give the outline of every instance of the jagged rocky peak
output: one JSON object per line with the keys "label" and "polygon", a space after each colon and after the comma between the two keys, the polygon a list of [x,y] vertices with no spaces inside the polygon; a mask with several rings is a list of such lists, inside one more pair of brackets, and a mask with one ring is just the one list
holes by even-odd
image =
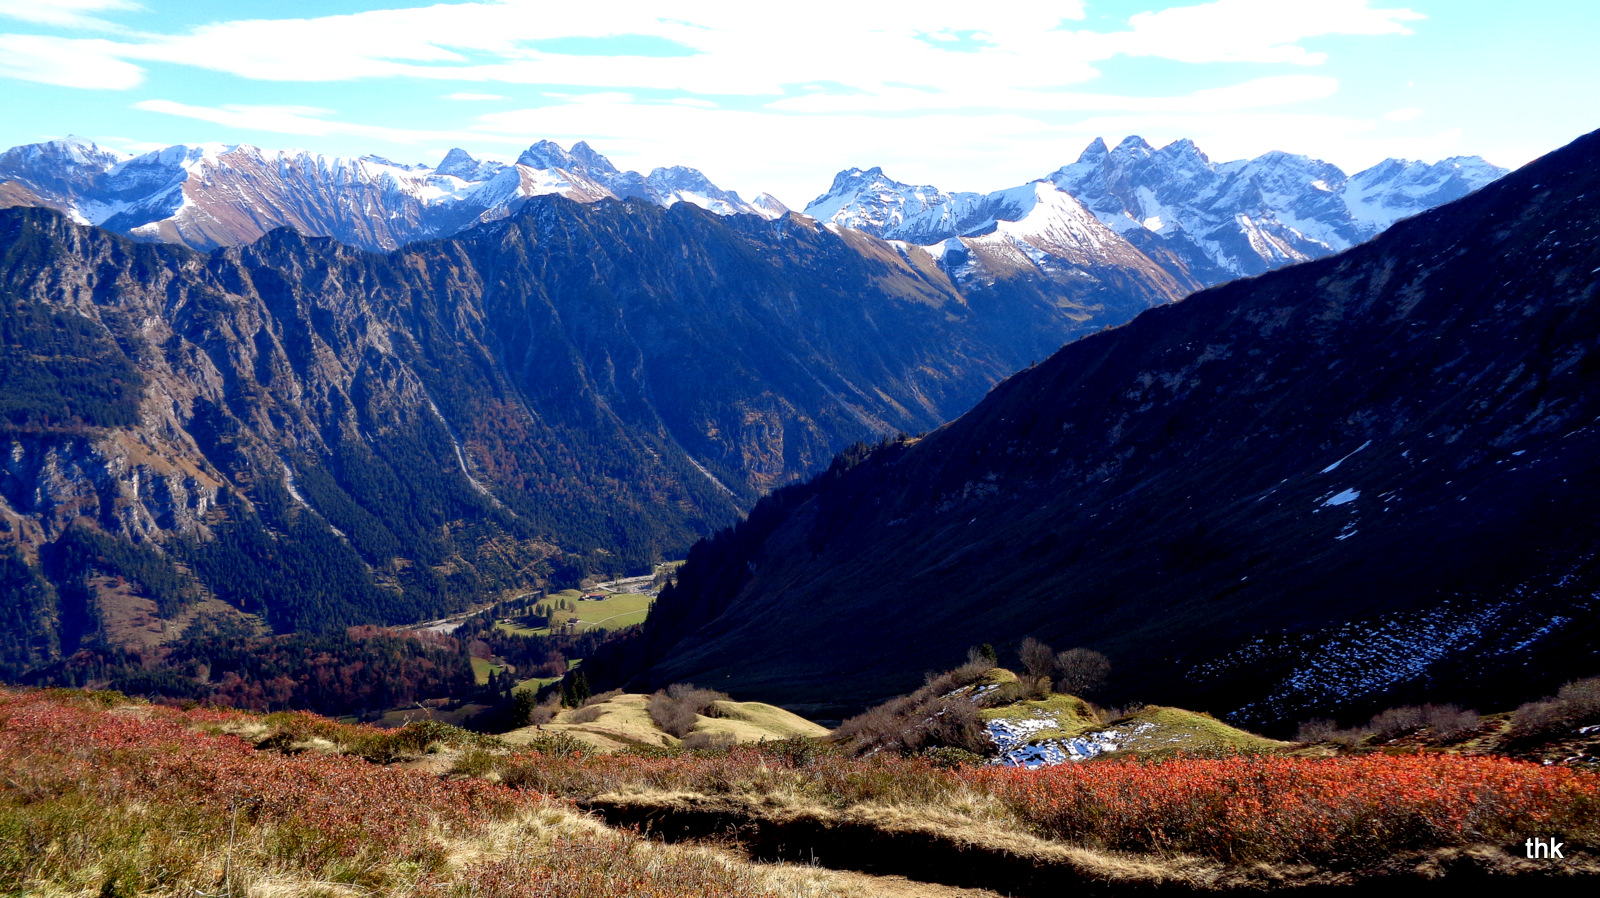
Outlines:
{"label": "jagged rocky peak", "polygon": [[604,156],[593,150],[591,146],[585,141],[580,141],[573,145],[569,155],[573,159],[579,162],[589,171],[613,174],[618,173],[617,168]]}
{"label": "jagged rocky peak", "polygon": [[1155,154],[1155,149],[1139,135],[1128,135],[1111,152],[1111,157],[1116,159],[1147,158]]}
{"label": "jagged rocky peak", "polygon": [[1077,161],[1078,165],[1097,164],[1111,153],[1103,138],[1097,137],[1081,152]]}
{"label": "jagged rocky peak", "polygon": [[55,139],[36,144],[18,146],[6,152],[2,158],[16,157],[26,159],[48,159],[80,165],[109,169],[113,165],[130,158],[129,154],[103,148],[91,140],[73,135],[63,138]]}
{"label": "jagged rocky peak", "polygon": [[541,140],[533,144],[518,157],[517,164],[539,169],[578,169],[582,164],[558,144],[549,140]]}
{"label": "jagged rocky peak", "polygon": [[924,244],[931,244],[966,230],[982,218],[972,221],[955,208],[981,195],[973,193],[947,194],[932,185],[912,185],[889,178],[879,166],[865,169],[851,168],[837,173],[828,192],[807,203],[805,212],[820,221],[858,230],[880,237]]}
{"label": "jagged rocky peak", "polygon": [[580,141],[572,145],[571,150],[563,149],[556,141],[540,140],[532,145],[518,157],[517,164],[543,170],[567,170],[599,179],[603,182],[609,176],[623,175],[608,158],[594,150],[586,141]]}
{"label": "jagged rocky peak", "polygon": [[756,205],[746,202],[734,191],[725,191],[715,185],[699,170],[684,166],[654,168],[644,182],[651,198],[660,205],[671,206],[679,202],[687,202],[718,214],[750,213],[773,217]]}
{"label": "jagged rocky peak", "polygon": [[1075,161],[1051,174],[1052,182],[1082,200],[1105,223],[1163,259],[1169,269],[1183,267],[1208,284],[1259,273],[1281,265],[1321,257],[1369,239],[1398,219],[1464,196],[1500,177],[1507,171],[1474,157],[1428,165],[1389,160],[1352,178],[1330,162],[1276,150],[1251,159],[1216,163],[1187,138],[1155,149],[1141,137],[1130,135],[1109,151],[1104,140],[1094,139]]}
{"label": "jagged rocky peak", "polygon": [[763,192],[750,201],[750,205],[761,215],[770,219],[777,219],[787,216],[791,210],[783,203],[769,193]]}
{"label": "jagged rocky peak", "polygon": [[439,174],[456,177],[469,182],[477,182],[487,180],[506,168],[503,163],[477,160],[463,149],[453,147],[434,170]]}

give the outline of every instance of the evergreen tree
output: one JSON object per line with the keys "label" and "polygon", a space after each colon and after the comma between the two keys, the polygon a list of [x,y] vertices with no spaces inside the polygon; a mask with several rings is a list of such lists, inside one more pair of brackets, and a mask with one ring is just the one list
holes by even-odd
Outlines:
{"label": "evergreen tree", "polygon": [[537,704],[534,690],[522,689],[514,692],[511,697],[512,701],[510,721],[513,728],[525,727],[529,725],[532,713]]}

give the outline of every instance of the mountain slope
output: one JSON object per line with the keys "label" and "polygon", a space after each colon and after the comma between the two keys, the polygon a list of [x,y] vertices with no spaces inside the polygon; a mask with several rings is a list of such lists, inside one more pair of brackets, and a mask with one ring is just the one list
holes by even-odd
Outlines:
{"label": "mountain slope", "polygon": [[[640,569],[730,522],[762,492],[814,472],[853,440],[929,429],[969,408],[1000,378],[1099,322],[1062,311],[1060,294],[966,297],[926,255],[848,231],[843,237],[804,218],[719,217],[685,201],[667,208],[639,200],[579,203],[550,195],[456,237],[377,255],[280,228],[248,246],[201,254],[179,247],[135,243],[38,208],[0,211],[0,435],[8,452],[0,476],[0,559],[8,585],[0,603],[15,620],[0,663],[13,671],[44,662],[119,620],[144,620],[160,634],[200,607],[255,612],[280,631],[417,620],[543,582]],[[1144,306],[1173,298],[1136,285],[1124,298]]]}
{"label": "mountain slope", "polygon": [[1403,222],[1344,254],[1214,288],[1069,345],[1045,362],[1007,379],[970,413],[926,437],[841,456],[827,474],[764,499],[742,525],[697,546],[637,640],[584,668],[641,686],[684,680],[819,713],[853,709],[916,685],[906,672],[947,667],[975,642],[1013,645],[1025,636],[1103,650],[1115,664],[1111,696],[1226,712],[1255,727],[1411,696],[1504,702],[1594,667],[1600,487],[1600,135],[1590,135],[1466,198]]}
{"label": "mountain slope", "polygon": [[533,197],[554,194],[582,202],[637,197],[666,207],[685,200],[720,214],[754,214],[769,218],[783,214],[769,203],[746,203],[733,192],[720,190],[696,170],[682,167],[658,168],[648,176],[620,170],[582,141],[567,150],[548,140],[533,144],[512,164],[476,160],[461,149],[451,149],[437,167],[399,164],[379,157],[340,158],[294,150],[266,150],[246,145],[175,146],[133,157],[111,152],[76,137],[13,148],[0,155],[0,177],[30,189],[42,204],[68,212],[78,222],[96,224],[139,239],[181,244],[203,250],[250,243],[275,228],[288,226],[310,236],[333,236],[345,244],[371,250],[388,250],[416,240],[450,235],[481,222],[503,218]]}

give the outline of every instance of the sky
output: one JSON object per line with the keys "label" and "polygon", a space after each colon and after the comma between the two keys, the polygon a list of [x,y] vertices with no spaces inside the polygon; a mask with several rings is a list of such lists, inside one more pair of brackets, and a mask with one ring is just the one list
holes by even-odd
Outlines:
{"label": "sky", "polygon": [[1352,173],[1389,157],[1433,160],[1471,154],[1514,168],[1600,125],[1600,4],[1590,0],[1220,0],[1203,3],[1117,0],[756,3],[502,0],[426,4],[387,0],[0,0],[0,147],[75,134],[130,153],[181,143],[240,143],[435,165],[450,147],[509,161],[534,140],[586,141],[625,170],[689,164],[748,199],[765,190],[796,209],[826,190],[837,170],[878,165],[897,180],[984,192],[1028,182],[1074,160],[1091,139],[1140,135],[1156,147],[1187,136],[1217,162],[1280,150],[1323,158]]}

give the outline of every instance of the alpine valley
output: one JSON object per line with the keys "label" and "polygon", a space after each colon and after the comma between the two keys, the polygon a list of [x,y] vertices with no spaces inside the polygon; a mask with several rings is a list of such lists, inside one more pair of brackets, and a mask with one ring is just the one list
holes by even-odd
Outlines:
{"label": "alpine valley", "polygon": [[[626,630],[591,659],[593,677],[655,684],[697,676],[711,685],[827,712],[855,709],[906,687],[905,677],[982,637],[1006,646],[1033,632],[1095,645],[1115,657],[1123,689],[1161,691],[1177,671],[1214,706],[1256,720],[1356,699],[1410,681],[1392,672],[1344,693],[1317,685],[1257,694],[1241,684],[1269,669],[1293,682],[1310,633],[1412,612],[1438,627],[1521,613],[1503,590],[1559,581],[1579,551],[1529,525],[1525,568],[1499,564],[1479,543],[1544,509],[1496,494],[1480,519],[1453,505],[1431,531],[1414,516],[1441,503],[1429,478],[1348,486],[1364,498],[1291,515],[1299,468],[1369,441],[1345,471],[1437,437],[1426,473],[1504,461],[1441,398],[1342,391],[1338,409],[1317,406],[1330,381],[1389,371],[1402,383],[1462,320],[1504,349],[1544,317],[1405,298],[1407,343],[1324,296],[1355,307],[1351,283],[1407,297],[1472,278],[1400,243],[1464,241],[1471,204],[1521,194],[1503,172],[1477,158],[1384,163],[1354,176],[1300,155],[1215,164],[1186,140],[1158,149],[1131,137],[1111,150],[1101,141],[1046,178],[989,194],[949,193],[853,168],[798,214],[766,194],[748,202],[687,167],[625,173],[588,146],[538,142],[508,164],[450,151],[436,167],[235,146],[179,146],[131,157],[71,138],[0,153],[0,429],[7,455],[0,476],[0,670],[7,678],[77,683],[157,669],[201,641],[289,634],[334,639],[354,625],[407,625],[605,576],[642,573],[709,537],[639,631]],[[184,696],[221,673],[214,653],[188,661],[179,684],[139,674],[151,689]],[[1571,609],[1527,620],[1528,632],[1563,634]],[[1510,383],[1536,369],[1531,350],[1499,364]],[[1291,269],[1177,301],[1197,289],[1288,265]],[[1395,346],[1381,366],[1350,348]],[[1289,477],[1268,504],[1261,477]],[[1543,375],[1518,401],[1555,389]],[[1184,641],[1205,623],[1207,645]]]}

